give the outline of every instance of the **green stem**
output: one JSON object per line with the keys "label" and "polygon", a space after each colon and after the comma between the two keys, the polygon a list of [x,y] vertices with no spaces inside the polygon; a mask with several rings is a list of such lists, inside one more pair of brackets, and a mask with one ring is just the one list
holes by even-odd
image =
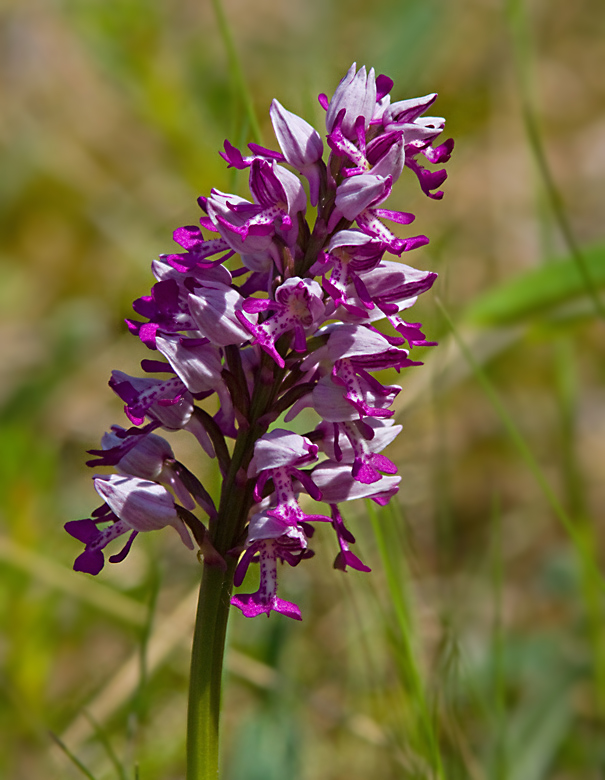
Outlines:
{"label": "green stem", "polygon": [[226,571],[205,564],[200,589],[192,653],[187,732],[187,780],[216,780],[219,776],[219,727],[222,673],[225,642],[234,572],[236,561],[231,558]]}
{"label": "green stem", "polygon": [[263,352],[257,381],[250,406],[250,426],[240,429],[222,487],[218,516],[210,529],[214,548],[228,561],[226,571],[204,563],[193,641],[188,712],[187,737],[187,780],[217,780],[219,776],[219,729],[223,659],[233,581],[237,560],[226,553],[237,545],[253,502],[253,480],[246,479],[246,471],[257,439],[266,432],[266,426],[259,421],[273,405],[284,374]]}

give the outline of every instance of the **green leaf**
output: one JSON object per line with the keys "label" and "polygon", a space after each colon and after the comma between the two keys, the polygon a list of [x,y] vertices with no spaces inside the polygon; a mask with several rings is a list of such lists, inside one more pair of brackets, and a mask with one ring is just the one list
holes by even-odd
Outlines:
{"label": "green leaf", "polygon": [[[523,273],[489,291],[473,303],[466,313],[467,322],[484,325],[496,325],[513,324],[530,318],[552,313],[555,308],[579,298],[587,298],[586,283],[578,269],[576,261],[569,256],[548,263]],[[590,277],[596,287],[605,287],[605,244],[600,244],[584,250],[583,255]]]}

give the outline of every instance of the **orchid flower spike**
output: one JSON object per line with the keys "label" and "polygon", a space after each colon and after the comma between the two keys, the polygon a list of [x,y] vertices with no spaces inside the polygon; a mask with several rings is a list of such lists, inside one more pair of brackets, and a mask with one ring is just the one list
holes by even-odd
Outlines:
{"label": "orchid flower spike", "polygon": [[[401,480],[388,448],[402,429],[394,420],[393,402],[402,387],[385,383],[383,372],[394,369],[403,377],[421,363],[412,355],[418,346],[430,346],[420,324],[400,318],[436,282],[436,274],[399,261],[401,255],[424,247],[429,238],[407,233],[415,215],[388,203],[400,178],[414,175],[428,198],[441,199],[446,173],[442,166],[451,156],[453,140],[440,141],[445,119],[424,114],[436,103],[436,94],[391,101],[392,80],[354,62],[330,96],[319,95],[326,127],[318,129],[274,99],[268,110],[276,141],[272,149],[253,144],[243,152],[226,140],[221,155],[228,165],[248,175],[248,197],[213,189],[199,198],[200,222],[179,227],[172,234],[178,248],[152,261],[154,282],[149,294],[136,298],[127,327],[149,351],[141,363],[142,377],[113,371],[109,385],[122,401],[127,422],[105,434],[88,465],[112,472],[94,475],[93,484],[103,503],[87,518],[66,523],[67,532],[85,546],[73,568],[95,576],[104,568],[106,552],[121,538],[123,544],[107,556],[110,563],[122,562],[139,534],[173,527],[187,550],[197,548],[206,565],[234,573],[235,588],[243,584],[249,567],[258,562],[261,576],[257,590],[234,595],[230,601],[246,618],[276,612],[300,621],[301,608],[277,594],[280,565],[296,566],[313,555],[310,545],[316,526],[335,531],[335,569],[370,571],[351,549],[355,538],[343,516],[347,502],[369,497],[382,506],[396,495]],[[215,495],[176,456],[166,437],[177,430],[216,464],[223,484]],[[305,435],[292,431],[289,424],[305,408],[316,415]],[[228,568],[225,557],[238,558]]]}

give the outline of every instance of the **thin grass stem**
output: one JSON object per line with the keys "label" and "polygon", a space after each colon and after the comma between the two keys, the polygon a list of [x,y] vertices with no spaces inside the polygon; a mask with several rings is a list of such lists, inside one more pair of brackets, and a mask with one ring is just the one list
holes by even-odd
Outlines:
{"label": "thin grass stem", "polygon": [[88,713],[84,712],[85,717],[93,729],[96,736],[102,745],[111,763],[115,769],[118,776],[119,780],[127,780],[126,770],[117,755],[106,732]]}
{"label": "thin grass stem", "polygon": [[530,68],[531,56],[530,35],[523,0],[507,0],[506,10],[513,43],[513,53],[521,103],[522,116],[529,144],[554,217],[563,238],[583,280],[588,294],[593,301],[597,315],[605,319],[605,308],[597,292],[597,286],[585,257],[574,235],[561,194],[556,185],[548,160],[530,92]]}
{"label": "thin grass stem", "polygon": [[369,500],[366,504],[384,571],[386,575],[389,594],[396,618],[399,656],[398,662],[402,679],[413,707],[418,746],[425,760],[429,762],[432,772],[431,777],[441,780],[445,778],[438,739],[434,726],[434,719],[428,703],[421,674],[414,652],[412,618],[408,601],[406,584],[402,575],[402,563],[400,554],[394,561],[393,550],[401,551],[401,545],[390,538],[392,531],[400,522],[392,510],[377,511]]}
{"label": "thin grass stem", "polygon": [[259,144],[262,140],[261,132],[254,108],[252,98],[248,89],[229,23],[226,16],[221,0],[212,0],[212,4],[221,36],[228,56],[231,78],[242,101],[254,140]]}
{"label": "thin grass stem", "polygon": [[52,739],[70,760],[88,780],[98,780],[77,757],[74,753],[72,753],[66,745],[54,732],[50,731],[49,734]]}
{"label": "thin grass stem", "polygon": [[502,402],[496,390],[483,369],[475,359],[455,327],[442,302],[437,298],[435,299],[461,351],[494,408],[509,436],[538,485],[555,515],[568,535],[577,555],[581,576],[581,586],[589,624],[589,631],[595,654],[594,669],[597,709],[602,715],[605,705],[605,637],[602,627],[602,611],[601,602],[604,586],[604,581],[595,559],[595,549],[594,532],[585,521],[573,522],[554,492],[527,443]]}

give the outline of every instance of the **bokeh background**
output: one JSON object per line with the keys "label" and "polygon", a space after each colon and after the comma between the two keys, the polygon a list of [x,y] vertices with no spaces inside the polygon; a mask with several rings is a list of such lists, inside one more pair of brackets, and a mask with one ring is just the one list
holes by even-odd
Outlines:
{"label": "bokeh background", "polygon": [[[393,77],[395,99],[439,91],[436,108],[457,143],[441,203],[424,198],[411,174],[398,183],[389,206],[416,213],[416,229],[432,238],[409,262],[441,274],[435,289],[414,311],[441,346],[424,352],[425,367],[407,370],[397,411],[405,430],[390,452],[404,478],[399,496],[385,512],[361,504],[345,514],[372,574],[334,572],[332,535],[317,533],[316,558],[282,576],[283,595],[302,605],[304,623],[231,617],[223,747],[225,780],[360,780],[365,777],[596,780],[605,773],[605,633],[602,568],[605,453],[605,234],[603,213],[605,189],[605,15],[601,0],[378,0],[374,3],[340,0],[224,0],[223,9],[266,144],[276,148],[267,114],[272,97],[319,125],[318,92],[331,93],[353,60]],[[62,531],[64,521],[86,516],[97,503],[83,455],[112,423],[122,421],[121,405],[105,384],[113,367],[136,374],[143,349],[122,324],[133,298],[149,291],[151,258],[172,249],[172,229],[199,219],[195,198],[213,187],[245,194],[245,176],[228,171],[217,153],[227,135],[237,146],[253,138],[215,6],[207,0],[4,0],[0,12],[1,168],[0,323],[0,776],[16,780],[61,780],[86,776],[51,738],[51,731],[96,779],[176,780],[184,776],[184,733],[190,640],[199,567],[170,530],[138,541],[127,561],[94,579],[70,570],[80,545]],[[174,448],[216,490],[212,468],[178,435]]]}

